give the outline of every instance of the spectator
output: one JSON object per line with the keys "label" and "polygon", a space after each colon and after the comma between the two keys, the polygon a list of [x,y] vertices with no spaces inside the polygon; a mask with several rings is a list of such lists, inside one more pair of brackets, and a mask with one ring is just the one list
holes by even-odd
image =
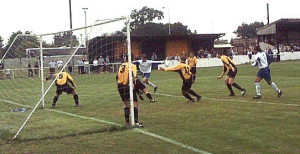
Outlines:
{"label": "spectator", "polygon": [[52,76],[55,72],[56,64],[57,63],[52,60],[49,64],[50,72],[50,76]]}
{"label": "spectator", "polygon": [[109,73],[110,67],[110,63],[109,56],[107,55],[104,62],[106,71],[106,73]]}
{"label": "spectator", "polygon": [[73,69],[71,63],[68,63],[68,66],[67,66],[69,74],[72,74]]}
{"label": "spectator", "polygon": [[100,73],[103,73],[104,63],[104,59],[101,55],[100,58],[98,60]]}
{"label": "spectator", "polygon": [[78,59],[77,63],[78,67],[78,74],[83,74],[84,72],[84,64],[83,59]]}
{"label": "spectator", "polygon": [[[177,54],[175,58],[176,61],[180,62],[180,58],[178,54]],[[183,52],[184,52],[184,51],[183,50]]]}
{"label": "spectator", "polygon": [[93,61],[93,68],[95,73],[99,72],[98,71],[98,61],[96,57],[95,58]]}
{"label": "spectator", "polygon": [[84,72],[85,74],[89,74],[89,62],[86,60],[84,60]]}
{"label": "spectator", "polygon": [[197,53],[197,58],[202,58],[200,49]]}
{"label": "spectator", "polygon": [[247,54],[249,59],[249,63],[252,59],[253,52],[251,50],[247,49]]}
{"label": "spectator", "polygon": [[26,66],[28,70],[28,77],[33,77],[33,70],[32,70],[30,62],[28,62]]}
{"label": "spectator", "polygon": [[157,61],[158,60],[157,55],[153,52],[152,56],[151,57],[152,62],[153,61]]}
{"label": "spectator", "polygon": [[36,77],[40,76],[39,75],[39,62],[37,60],[34,65],[34,72]]}

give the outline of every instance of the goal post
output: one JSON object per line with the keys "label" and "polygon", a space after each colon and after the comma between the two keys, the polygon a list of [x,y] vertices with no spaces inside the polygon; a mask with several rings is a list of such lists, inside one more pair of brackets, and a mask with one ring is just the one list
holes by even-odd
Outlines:
{"label": "goal post", "polygon": [[[62,31],[38,35],[19,34],[14,39],[0,61],[3,66],[0,71],[0,90],[4,95],[0,96],[0,113],[0,131],[7,130],[15,135],[10,136],[15,140],[19,136],[20,132],[24,131],[24,135],[29,138],[31,132],[26,130],[26,125],[39,106],[42,105],[41,108],[47,108],[47,104],[52,103],[53,94],[47,95],[55,83],[55,79],[50,82],[43,82],[43,79],[50,74],[50,61],[58,61],[60,58],[63,62],[61,68],[55,67],[55,73],[59,73],[69,70],[69,64],[74,57],[76,65],[72,69],[74,78],[82,74],[74,70],[78,68],[76,62],[83,58],[88,61],[91,66],[91,75],[98,73],[99,68],[93,65],[93,59],[100,58],[98,56],[109,57],[110,62],[108,68],[112,67],[118,69],[117,67],[120,63],[122,52],[126,52],[131,53],[130,42],[130,30],[126,33],[118,33],[112,32],[114,23],[120,21],[125,21],[125,17],[111,19],[97,20],[91,25],[66,31]],[[7,78],[1,79],[1,71],[3,72],[10,69],[10,76],[2,74]],[[78,37],[87,29],[87,35],[83,38]],[[81,48],[85,48],[86,56],[80,52]],[[74,46],[70,47],[70,40],[72,40]],[[20,113],[13,114],[15,111]],[[33,65],[37,62],[37,66]],[[132,111],[131,116],[134,117]]]}

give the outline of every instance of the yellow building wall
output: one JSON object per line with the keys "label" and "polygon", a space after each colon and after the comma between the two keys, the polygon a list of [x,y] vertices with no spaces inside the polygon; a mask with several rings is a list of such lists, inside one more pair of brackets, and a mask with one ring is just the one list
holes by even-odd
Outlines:
{"label": "yellow building wall", "polygon": [[164,55],[168,56],[172,56],[171,55],[175,56],[177,55],[181,55],[182,51],[185,51],[186,54],[190,52],[189,45],[189,41],[187,40],[168,40],[166,43],[166,54]]}
{"label": "yellow building wall", "polygon": [[[119,58],[121,57],[123,52],[128,53],[128,49],[126,44],[125,46],[125,42],[118,42],[117,44],[116,42],[115,52],[114,54],[115,58]],[[131,51],[134,57],[133,58],[137,55],[141,55],[140,54],[139,42],[131,42]]]}

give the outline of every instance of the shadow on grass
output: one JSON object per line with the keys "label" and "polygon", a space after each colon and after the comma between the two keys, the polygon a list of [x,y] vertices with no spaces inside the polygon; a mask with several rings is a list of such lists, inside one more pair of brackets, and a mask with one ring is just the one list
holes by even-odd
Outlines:
{"label": "shadow on grass", "polygon": [[[123,131],[127,130],[132,129],[132,127],[120,126],[111,126],[108,128],[104,128],[97,130],[91,130],[80,132],[79,132],[68,134],[61,136],[49,136],[38,138],[32,138],[26,139],[16,138],[13,142],[22,142],[38,141],[52,139],[59,139],[68,137],[72,137],[85,135],[98,134],[98,133],[111,132]],[[11,141],[13,135],[7,135],[11,138],[7,138],[5,139],[6,143],[10,143],[13,141]]]}

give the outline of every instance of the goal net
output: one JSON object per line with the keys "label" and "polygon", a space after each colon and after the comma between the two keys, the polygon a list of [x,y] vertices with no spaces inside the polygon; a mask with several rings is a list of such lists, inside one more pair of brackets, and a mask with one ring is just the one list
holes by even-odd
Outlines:
{"label": "goal net", "polygon": [[[87,95],[91,89],[99,88],[99,84],[95,81],[95,76],[104,73],[115,72],[118,68],[120,62],[127,51],[127,33],[122,31],[122,27],[114,26],[120,24],[125,28],[125,17],[103,20],[96,21],[93,25],[71,30],[39,35],[21,34],[17,35],[11,43],[3,55],[0,61],[0,89],[1,93],[0,98],[0,139],[5,140],[18,138],[21,131],[23,132],[21,138],[25,140],[35,138],[49,138],[49,129],[47,132],[47,119],[50,115],[39,113],[40,108],[50,109],[52,103],[53,97],[56,93],[55,80],[44,82],[43,79],[53,73],[58,73],[64,71],[68,72],[74,79],[77,86],[77,91],[79,96],[79,100],[85,100],[84,95]],[[59,99],[59,103],[58,108],[66,106],[73,107],[74,103],[73,97],[64,94]],[[91,78],[91,85],[81,85],[77,82],[89,80]],[[58,136],[67,134],[60,134],[63,130],[50,130],[52,135],[56,132]],[[32,117],[34,122],[26,125]],[[104,63],[100,62],[100,58],[104,59]],[[93,60],[98,60],[96,65]],[[38,116],[33,116],[33,112]]]}

